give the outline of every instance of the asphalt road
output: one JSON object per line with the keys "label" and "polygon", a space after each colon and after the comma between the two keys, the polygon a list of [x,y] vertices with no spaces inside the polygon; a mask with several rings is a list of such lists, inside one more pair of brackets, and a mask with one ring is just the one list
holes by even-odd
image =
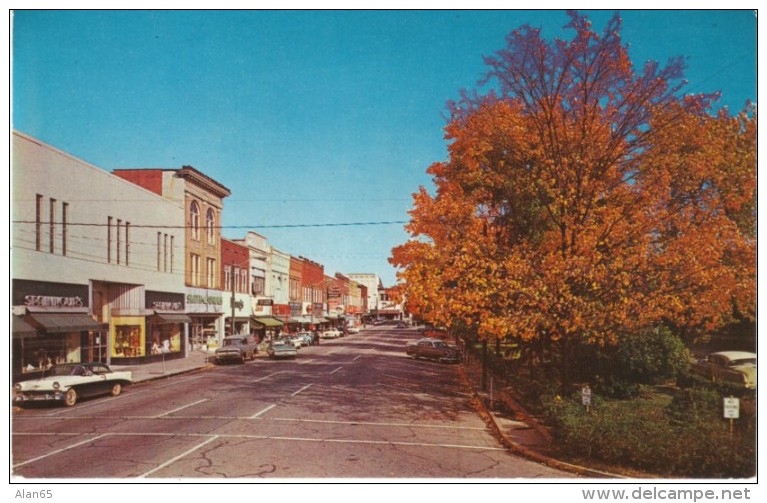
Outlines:
{"label": "asphalt road", "polygon": [[121,396],[87,399],[70,408],[48,404],[15,411],[12,418],[12,477],[31,479],[313,479],[535,479],[572,478],[568,474],[511,454],[496,440],[470,404],[470,394],[460,380],[457,366],[406,358],[404,351],[405,342],[419,338],[416,331],[384,326],[301,350],[296,360],[264,360],[223,366],[129,387]]}

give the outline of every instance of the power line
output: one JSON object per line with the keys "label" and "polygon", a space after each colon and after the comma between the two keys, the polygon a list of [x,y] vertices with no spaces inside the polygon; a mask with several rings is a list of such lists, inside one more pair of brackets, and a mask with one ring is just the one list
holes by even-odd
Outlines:
{"label": "power line", "polygon": [[[297,228],[325,227],[366,226],[391,225],[401,225],[409,223],[409,221],[382,221],[378,222],[363,222],[329,223],[293,224],[272,224],[260,225],[256,224],[246,225],[212,226],[215,229],[252,229]],[[209,229],[209,226],[202,226],[182,225],[178,226],[170,225],[144,225],[131,223],[130,228],[134,229],[138,228],[159,229]],[[60,225],[90,227],[108,227],[110,223],[96,223],[60,222],[53,221],[53,224]],[[45,221],[13,220],[12,224],[31,224],[48,225],[52,222]]]}

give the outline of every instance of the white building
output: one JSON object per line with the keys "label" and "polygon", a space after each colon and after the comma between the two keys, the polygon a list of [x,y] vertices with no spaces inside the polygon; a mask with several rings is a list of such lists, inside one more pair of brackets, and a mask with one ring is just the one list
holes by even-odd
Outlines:
{"label": "white building", "polygon": [[13,339],[13,374],[19,378],[30,377],[54,363],[99,360],[108,362],[135,363],[151,360],[155,354],[184,356],[187,346],[187,317],[184,313],[184,204],[171,201],[20,132],[12,132],[12,301],[14,314],[34,328],[34,336],[20,334]]}
{"label": "white building", "polygon": [[379,295],[379,290],[383,290],[383,286],[380,278],[377,274],[371,273],[355,273],[353,274],[348,274],[347,277],[356,282],[363,285],[367,288],[368,303],[367,304],[368,313],[375,315],[375,310],[381,307],[380,305],[381,301]]}

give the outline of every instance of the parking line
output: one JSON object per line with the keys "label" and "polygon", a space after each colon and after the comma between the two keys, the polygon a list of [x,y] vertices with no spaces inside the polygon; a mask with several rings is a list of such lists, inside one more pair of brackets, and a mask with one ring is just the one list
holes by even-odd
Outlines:
{"label": "parking line", "polygon": [[265,413],[275,407],[276,407],[276,404],[273,404],[271,405],[251,416],[250,417],[249,419],[254,419]]}
{"label": "parking line", "polygon": [[308,384],[295,392],[291,394],[291,396],[295,396],[297,395],[308,388],[312,386],[312,384]]}
{"label": "parking line", "polygon": [[13,469],[45,458],[65,451],[82,445],[88,443],[93,442],[104,437],[109,434],[103,434],[95,437],[78,443],[73,445],[50,452],[41,456],[36,457],[15,465],[13,465]]}
{"label": "parking line", "polygon": [[331,375],[337,372],[343,368],[343,366],[342,366],[340,367],[339,367],[329,373]]}
{"label": "parking line", "polygon": [[156,416],[153,417],[158,418],[159,418],[173,413],[195,405],[204,402],[208,401],[208,399],[203,399],[198,401],[172,410]]}
{"label": "parking line", "polygon": [[143,474],[139,475],[139,478],[143,478],[170,465],[171,464],[184,457],[207,444],[219,438],[216,435],[203,442],[179,455],[169,460],[155,468]]}

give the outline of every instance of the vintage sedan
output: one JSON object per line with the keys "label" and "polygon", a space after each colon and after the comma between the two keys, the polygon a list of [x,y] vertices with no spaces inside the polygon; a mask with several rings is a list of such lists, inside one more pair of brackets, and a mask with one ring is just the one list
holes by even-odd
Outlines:
{"label": "vintage sedan", "polygon": [[731,383],[745,388],[756,389],[757,371],[757,356],[755,353],[743,351],[722,351],[709,354],[706,358],[693,363],[690,370],[694,373],[700,375],[709,379],[713,382],[719,381]]}
{"label": "vintage sedan", "polygon": [[331,330],[326,330],[322,332],[322,338],[325,339],[333,339],[338,338],[343,336],[343,335],[339,330],[335,329],[329,329]]}
{"label": "vintage sedan", "polygon": [[132,371],[112,371],[107,365],[97,362],[90,363],[78,363],[60,364],[53,367],[49,376],[34,380],[18,382],[14,386],[14,402],[21,405],[32,402],[47,401],[59,401],[70,407],[75,405],[79,398],[104,394],[119,395],[122,391],[123,387],[132,383]]}
{"label": "vintage sedan", "polygon": [[258,351],[258,346],[251,336],[245,335],[233,335],[224,338],[222,346],[215,351],[215,358],[217,363],[221,363],[227,361],[237,361],[243,364],[245,360],[254,360]]}
{"label": "vintage sedan", "polygon": [[414,359],[421,358],[435,360],[445,363],[456,363],[460,361],[461,355],[459,350],[446,344],[443,340],[432,338],[424,338],[417,341],[406,344],[406,354]]}
{"label": "vintage sedan", "polygon": [[282,340],[274,340],[269,343],[266,350],[269,357],[273,359],[279,359],[286,358],[295,359],[297,355],[297,348],[292,344]]}

